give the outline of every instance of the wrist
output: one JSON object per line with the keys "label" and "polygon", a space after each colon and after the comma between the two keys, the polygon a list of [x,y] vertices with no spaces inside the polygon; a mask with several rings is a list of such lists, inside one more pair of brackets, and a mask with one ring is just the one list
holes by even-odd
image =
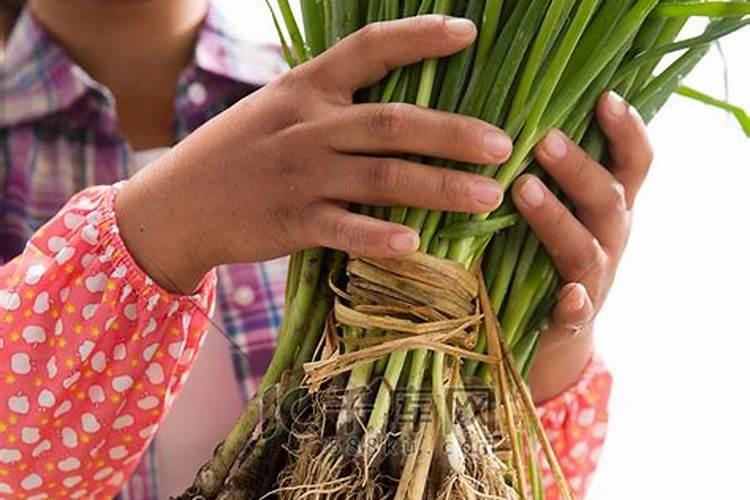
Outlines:
{"label": "wrist", "polygon": [[590,324],[575,336],[562,337],[551,332],[542,333],[539,348],[529,374],[529,384],[535,404],[541,404],[558,396],[577,383],[590,361],[593,353],[593,324]]}
{"label": "wrist", "polygon": [[206,256],[204,249],[206,238],[201,233],[200,214],[195,192],[191,194],[182,177],[183,173],[172,157],[168,155],[142,171],[128,182],[116,197],[114,207],[122,240],[135,261],[151,279],[170,292],[186,295],[194,291],[214,265]]}

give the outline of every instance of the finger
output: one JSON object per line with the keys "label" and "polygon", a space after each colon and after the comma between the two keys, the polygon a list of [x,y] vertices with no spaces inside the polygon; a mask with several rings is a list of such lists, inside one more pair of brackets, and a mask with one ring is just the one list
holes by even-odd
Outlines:
{"label": "finger", "polygon": [[423,59],[450,55],[470,45],[476,37],[476,28],[470,20],[433,15],[413,17],[394,21],[370,24],[349,36],[317,58],[312,63],[319,83],[325,88],[350,94],[357,90],[368,86],[384,78],[392,69],[414,63]]}
{"label": "finger", "polygon": [[536,148],[536,158],[576,207],[577,214],[593,234],[605,247],[618,249],[624,246],[629,230],[629,217],[624,186],[608,171],[558,130],[552,130]]}
{"label": "finger", "polygon": [[403,154],[413,154],[470,163],[501,163],[508,159],[512,151],[512,140],[505,132],[481,120],[450,113],[427,109],[408,104],[394,103],[390,104],[364,104],[343,108],[330,125],[331,146],[338,150],[352,153]]}
{"label": "finger", "polygon": [[584,285],[577,283],[569,283],[560,290],[559,299],[553,311],[553,322],[551,329],[557,332],[569,335],[575,335],[581,331],[587,324],[593,320],[595,312],[595,308],[591,298]]}
{"label": "finger", "polygon": [[513,185],[513,199],[520,212],[545,247],[561,275],[565,281],[581,281],[591,274],[600,271],[606,255],[599,242],[589,231],[554,195],[537,177],[527,174],[519,178]]}
{"label": "finger", "polygon": [[491,211],[499,206],[504,195],[498,183],[493,179],[474,174],[432,166],[427,166],[395,158],[380,158],[356,156],[346,156],[340,165],[334,165],[327,176],[328,180],[321,185],[322,195],[328,199],[372,205],[393,206],[410,206],[431,209],[459,212],[484,213]]}
{"label": "finger", "polygon": [[654,156],[652,147],[649,140],[645,124],[637,111],[614,92],[610,92],[602,96],[596,110],[599,124],[608,141],[608,147],[612,162],[610,170],[613,174],[625,187],[627,206],[631,208],[652,164]]}
{"label": "finger", "polygon": [[356,256],[391,258],[409,254],[417,250],[419,246],[419,236],[409,228],[399,225],[352,213],[341,207],[333,204],[321,204],[310,208],[311,212],[309,222],[306,226],[309,236],[310,245],[329,247]]}

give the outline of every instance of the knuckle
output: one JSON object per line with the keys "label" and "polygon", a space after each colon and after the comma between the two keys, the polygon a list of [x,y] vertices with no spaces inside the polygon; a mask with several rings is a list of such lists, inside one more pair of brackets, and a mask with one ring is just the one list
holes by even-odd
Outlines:
{"label": "knuckle", "polygon": [[595,240],[593,247],[592,265],[598,274],[605,272],[609,265],[609,258],[607,253],[601,246],[598,241]]}
{"label": "knuckle", "polygon": [[446,20],[444,16],[437,14],[430,14],[428,15],[416,16],[409,18],[409,28],[422,33],[423,34],[428,34],[437,30],[442,31],[444,29]]}
{"label": "knuckle", "polygon": [[402,104],[381,105],[372,113],[370,126],[373,131],[385,140],[392,140],[400,137],[408,132],[409,112],[409,106]]}
{"label": "knuckle", "polygon": [[388,195],[392,193],[399,187],[401,179],[401,167],[397,159],[387,158],[378,161],[372,169],[370,169],[369,177],[366,181],[373,190],[379,193]]}
{"label": "knuckle", "polygon": [[284,88],[291,89],[292,92],[297,91],[300,86],[306,85],[317,78],[317,73],[318,61],[314,61],[309,64],[304,64],[284,73],[274,82],[271,84],[277,84]]}
{"label": "knuckle", "polygon": [[590,160],[588,156],[579,151],[573,154],[573,158],[571,160],[571,170],[570,179],[574,186],[579,186],[586,182],[587,178],[586,179]]}
{"label": "knuckle", "polygon": [[294,208],[288,205],[280,205],[271,210],[268,215],[270,226],[276,228],[273,232],[273,237],[278,245],[285,249],[291,250],[297,248],[295,235],[298,234],[294,229],[294,222],[296,219],[296,212]]}
{"label": "knuckle", "polygon": [[376,38],[382,34],[385,27],[385,23],[381,21],[379,22],[371,23],[364,26],[357,32],[359,36],[361,41],[369,41]]}
{"label": "knuckle", "polygon": [[324,82],[324,71],[319,61],[315,60],[297,67],[281,75],[276,81],[271,83],[279,88],[283,89],[281,94],[288,102],[299,103],[299,96],[306,96],[305,99],[308,103],[318,101],[326,92]]}
{"label": "knuckle", "polygon": [[[371,65],[379,71],[381,78],[386,75],[390,68],[384,51],[384,40],[388,38],[388,32],[387,23],[383,22],[378,22],[367,25],[352,35],[353,39],[352,44],[352,53],[361,54],[368,59]],[[341,62],[349,64],[346,60]]]}
{"label": "knuckle", "polygon": [[[473,123],[460,123],[455,117],[445,118],[442,129],[442,135],[446,145],[450,145],[455,148],[459,148],[462,146],[466,146],[469,142],[467,139],[472,136],[471,131],[474,131]],[[472,147],[475,143],[471,143]]]}
{"label": "knuckle", "polygon": [[464,188],[463,190],[464,183],[459,181],[452,172],[441,168],[433,174],[439,176],[437,195],[444,200],[454,203],[463,200],[466,194]]}
{"label": "knuckle", "polygon": [[283,73],[273,82],[271,82],[271,85],[276,86],[280,86],[284,88],[296,86],[300,81],[304,81],[312,70],[311,68],[315,69],[316,63],[313,63],[309,65],[304,65]]}
{"label": "knuckle", "polygon": [[352,35],[355,42],[363,49],[374,47],[378,45],[378,41],[383,37],[386,27],[384,22],[377,22],[366,25]]}
{"label": "knuckle", "polygon": [[577,252],[573,266],[579,278],[583,278],[592,275],[600,275],[606,268],[608,257],[596,239],[593,238],[580,252]]}
{"label": "knuckle", "polygon": [[423,35],[433,30],[441,24],[442,20],[439,16],[431,15],[424,15],[422,16],[416,16],[407,18],[405,25],[408,31],[418,32],[416,33]]}
{"label": "knuckle", "polygon": [[342,217],[335,225],[334,232],[336,241],[340,248],[344,249],[348,252],[356,254],[364,253],[367,248],[367,242],[366,231],[359,225],[352,223],[350,217]]}
{"label": "knuckle", "polygon": [[608,194],[604,209],[608,212],[623,212],[627,211],[627,198],[625,186],[620,182],[614,181],[608,184]]}
{"label": "knuckle", "polygon": [[552,228],[560,228],[564,223],[566,218],[569,214],[565,206],[558,202],[554,203],[547,203],[548,207],[546,210],[545,224]]}
{"label": "knuckle", "polygon": [[574,280],[580,281],[594,274],[599,274],[605,268],[607,261],[607,255],[601,247],[596,239],[592,237],[591,240],[582,245],[575,251],[567,254],[567,258],[564,258],[565,265]]}

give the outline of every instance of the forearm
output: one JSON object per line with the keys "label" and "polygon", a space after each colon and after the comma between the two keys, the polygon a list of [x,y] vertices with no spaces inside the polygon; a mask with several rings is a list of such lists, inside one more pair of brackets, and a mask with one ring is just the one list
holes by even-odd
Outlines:
{"label": "forearm", "polygon": [[134,259],[145,272],[161,286],[172,292],[184,295],[193,292],[213,265],[202,251],[206,240],[212,238],[201,229],[206,227],[205,214],[208,210],[201,187],[205,185],[190,164],[181,164],[179,151],[173,151],[145,169],[128,182],[116,199],[116,212],[122,238]]}
{"label": "forearm", "polygon": [[576,384],[591,359],[593,348],[593,325],[589,325],[575,336],[565,335],[559,335],[554,332],[546,332],[542,334],[539,349],[529,375],[529,383],[535,403],[539,405],[544,403],[557,396]]}

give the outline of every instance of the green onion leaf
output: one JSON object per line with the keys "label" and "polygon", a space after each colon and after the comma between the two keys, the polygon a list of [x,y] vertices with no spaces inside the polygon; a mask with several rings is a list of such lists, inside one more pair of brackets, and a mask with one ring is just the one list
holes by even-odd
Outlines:
{"label": "green onion leaf", "polygon": [[655,9],[654,15],[662,17],[709,17],[714,18],[743,16],[750,15],[750,3],[742,1],[712,2],[706,2],[692,1],[690,2],[665,2]]}
{"label": "green onion leaf", "polygon": [[292,10],[289,4],[288,0],[278,0],[277,2],[292,43],[292,47],[294,50],[296,59],[300,62],[304,62],[310,58],[310,54],[305,44],[298,25]]}
{"label": "green onion leaf", "polygon": [[265,1],[270,11],[273,23],[282,48],[282,52],[285,60],[290,67],[295,67],[299,63],[293,54],[282,30],[276,14],[268,0]]}
{"label": "green onion leaf", "polygon": [[521,220],[517,214],[509,215],[481,221],[466,221],[454,223],[446,226],[438,233],[438,237],[444,239],[460,239],[472,237],[479,237],[489,235],[515,225]]}
{"label": "green onion leaf", "polygon": [[745,134],[750,138],[750,116],[746,111],[739,107],[722,100],[713,97],[690,87],[685,86],[681,86],[676,89],[675,93],[682,96],[692,99],[707,105],[721,109],[730,113],[735,117],[742,127]]}

